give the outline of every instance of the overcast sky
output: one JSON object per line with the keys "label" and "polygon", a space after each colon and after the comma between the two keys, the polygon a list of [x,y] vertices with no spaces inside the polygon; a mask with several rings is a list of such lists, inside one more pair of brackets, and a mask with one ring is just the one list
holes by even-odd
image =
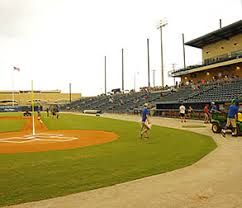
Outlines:
{"label": "overcast sky", "polygon": [[[182,43],[181,34],[185,33],[185,42],[193,39],[219,28],[219,19],[221,18],[224,26],[242,19],[242,0],[87,0],[0,0],[0,90],[12,90],[12,79],[16,90],[30,89],[31,80],[34,80],[35,89],[46,90],[60,89],[64,92],[68,92],[68,86],[71,81],[73,92],[79,92],[86,96],[101,94],[104,90],[104,56],[107,55],[107,85],[108,91],[114,88],[121,88],[121,49],[124,48],[125,89],[134,89],[134,74],[136,81],[136,87],[147,86],[147,52],[146,39],[150,38],[150,62],[151,70],[155,70],[155,84],[159,86],[161,82],[160,67],[160,35],[157,25],[160,19],[166,18],[168,25],[163,28],[163,36],[165,79],[165,84],[172,84],[174,80],[166,75],[172,67],[172,63],[176,63],[176,68],[182,67]],[[201,62],[201,51],[187,46],[186,51],[187,65],[195,64]],[[13,66],[19,67],[21,72],[13,71]],[[153,85],[153,80],[151,71],[151,85]]]}

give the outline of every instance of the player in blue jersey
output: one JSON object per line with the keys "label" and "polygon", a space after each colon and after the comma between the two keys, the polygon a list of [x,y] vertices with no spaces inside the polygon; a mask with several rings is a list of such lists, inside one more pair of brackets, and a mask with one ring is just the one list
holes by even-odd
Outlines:
{"label": "player in blue jersey", "polygon": [[149,137],[148,132],[150,130],[151,126],[149,118],[150,114],[150,112],[148,108],[148,103],[145,103],[144,106],[144,108],[142,112],[142,121],[140,133],[141,138],[142,140],[143,136],[146,138],[148,138]]}
{"label": "player in blue jersey", "polygon": [[236,128],[236,124],[237,116],[239,108],[239,101],[234,99],[233,99],[231,104],[229,108],[229,111],[227,117],[227,122],[224,128],[223,130],[222,128],[222,134],[225,138],[226,130],[227,128],[231,126],[232,126],[232,136],[236,136],[236,131],[235,133]]}

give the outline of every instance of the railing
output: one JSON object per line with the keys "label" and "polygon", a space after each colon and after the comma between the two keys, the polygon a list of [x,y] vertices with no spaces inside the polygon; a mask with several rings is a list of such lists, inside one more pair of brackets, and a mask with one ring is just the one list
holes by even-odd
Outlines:
{"label": "railing", "polygon": [[[151,116],[158,117],[175,118],[180,118],[179,111],[180,110],[174,109],[157,109],[152,111],[151,112]],[[186,114],[186,118],[189,119],[203,120],[204,118],[204,114],[203,110],[194,110],[193,112],[189,114],[189,113]],[[143,114],[140,112],[143,110],[137,110],[130,111],[124,113],[131,115],[139,115]],[[121,114],[124,112],[112,111],[107,112],[110,113]]]}
{"label": "railing", "polygon": [[192,69],[201,67],[210,65],[223,62],[239,58],[242,58],[242,51],[233,51],[235,52],[231,52],[231,54],[221,55],[223,56],[214,57],[209,59],[205,59],[203,64],[199,64],[188,66],[189,67],[179,69],[175,71],[171,72],[172,75],[179,72],[184,71],[190,70]]}

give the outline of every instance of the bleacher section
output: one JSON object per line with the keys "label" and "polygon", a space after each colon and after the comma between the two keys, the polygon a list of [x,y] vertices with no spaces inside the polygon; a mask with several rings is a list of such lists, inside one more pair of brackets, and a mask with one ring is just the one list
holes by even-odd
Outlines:
{"label": "bleacher section", "polygon": [[234,98],[241,98],[242,96],[242,79],[236,79],[238,80],[233,80],[228,82],[222,83],[217,83],[211,84],[207,86],[203,89],[193,94],[187,99],[186,98],[186,102],[195,103],[207,102],[208,103],[213,101],[214,102],[229,102]]}
{"label": "bleacher section", "polygon": [[168,103],[175,103],[183,101],[187,99],[188,97],[192,92],[192,88],[189,86],[185,86],[181,88],[176,90],[177,91],[172,91],[168,94],[162,97],[158,100],[157,101],[157,102]]}
{"label": "bleacher section", "polygon": [[136,109],[138,109],[142,107],[144,103],[153,103],[158,99],[160,98],[160,92],[136,92],[138,93],[122,94],[117,94],[110,96],[99,96],[88,98],[84,98],[79,101],[74,102],[70,104],[66,105],[66,109],[74,111],[95,110],[102,110],[102,112],[114,112],[119,113],[132,112]]}
{"label": "bleacher section", "polygon": [[196,103],[201,104],[202,107],[204,103],[218,102],[216,103],[230,102],[234,98],[242,98],[242,79],[233,79],[235,80],[212,82],[214,83],[200,85],[196,88],[190,85],[188,86],[184,86],[178,89],[171,88],[171,89],[165,91],[149,92],[138,92],[126,94],[117,94],[110,96],[99,96],[83,98],[81,100],[75,101],[65,106],[65,110],[76,111],[82,112],[85,110],[101,110],[102,112],[117,113],[130,113],[141,110],[144,103],[149,103],[154,106],[157,104],[166,104],[172,107],[172,105],[177,107],[180,102],[189,103],[189,104]]}

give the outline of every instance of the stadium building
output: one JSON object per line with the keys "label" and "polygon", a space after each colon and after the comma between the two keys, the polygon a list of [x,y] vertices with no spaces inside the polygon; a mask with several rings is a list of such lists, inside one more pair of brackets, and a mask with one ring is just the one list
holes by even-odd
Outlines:
{"label": "stadium building", "polygon": [[184,45],[195,47],[201,49],[202,49],[202,64],[198,65],[195,65],[180,69],[171,74],[175,77],[180,77],[183,84],[189,81],[193,81],[195,83],[201,82],[202,80],[207,81],[214,81],[220,79],[234,78],[235,77],[242,78],[242,20],[241,20],[234,23],[202,36],[188,42]]}
{"label": "stadium building", "polygon": [[[32,91],[28,90],[21,90],[19,91],[0,91],[0,105],[3,106],[12,106],[13,102],[15,106],[31,105],[32,95]],[[68,102],[70,102],[70,94],[68,93],[63,93],[59,90],[47,90],[43,91],[39,90],[35,90],[34,93],[34,100],[36,104],[44,106],[54,103],[64,104]],[[81,94],[79,93],[72,93],[71,96],[71,100],[76,101],[74,100],[78,100],[81,98]]]}
{"label": "stadium building", "polygon": [[176,92],[162,98],[156,103],[157,110],[170,117],[173,114],[170,110],[178,108],[182,101],[187,107],[190,106],[198,112],[203,112],[202,110],[205,104],[209,104],[212,102],[216,102],[219,107],[223,110],[234,98],[241,99],[242,97],[242,20],[241,20],[192,40],[185,43],[185,45],[202,49],[202,63],[196,65],[188,66],[172,72],[171,75],[174,77],[179,77],[181,80],[180,85]]}
{"label": "stadium building", "polygon": [[98,110],[111,113],[138,113],[143,107],[144,103],[149,103],[153,106],[154,114],[158,116],[174,117],[178,117],[178,109],[182,101],[187,109],[190,105],[194,110],[194,117],[203,118],[203,109],[206,104],[210,104],[214,101],[220,110],[227,108],[232,99],[236,98],[242,100],[242,22],[241,20],[234,23],[187,42],[186,45],[202,49],[202,64],[190,66],[171,72],[172,77],[180,77],[181,82],[175,86],[156,88],[144,87],[138,92],[133,91],[127,94],[120,93],[112,95],[104,95],[87,98],[83,98],[66,106],[67,109],[73,111]]}

